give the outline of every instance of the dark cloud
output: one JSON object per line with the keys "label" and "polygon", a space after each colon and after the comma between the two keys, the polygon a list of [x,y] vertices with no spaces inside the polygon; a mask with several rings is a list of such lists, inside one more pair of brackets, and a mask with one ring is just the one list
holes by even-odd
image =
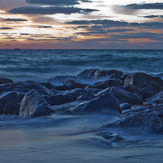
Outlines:
{"label": "dark cloud", "polygon": [[80,1],[83,2],[90,2],[90,0],[30,0],[26,0],[27,3],[33,4],[48,5],[72,5],[79,4]]}
{"label": "dark cloud", "polygon": [[163,15],[148,15],[146,16],[141,16],[144,18],[163,18]]}
{"label": "dark cloud", "polygon": [[125,39],[149,39],[159,41],[163,41],[163,34],[154,33],[148,32],[141,32],[137,33],[131,33],[119,34],[121,35],[117,34],[112,34],[111,37],[112,38],[120,40]]}
{"label": "dark cloud", "polygon": [[38,26],[38,28],[52,28],[52,26]]}
{"label": "dark cloud", "polygon": [[9,13],[16,14],[41,14],[45,15],[48,14],[46,15],[51,14],[65,14],[80,13],[87,13],[95,11],[98,11],[96,10],[90,9],[86,9],[71,7],[34,7],[26,6],[28,7],[24,7],[14,8],[8,11]]}
{"label": "dark cloud", "polygon": [[80,20],[69,22],[66,23],[68,24],[83,25],[101,25],[97,28],[103,28],[118,27],[138,27],[142,28],[157,29],[162,29],[163,27],[163,23],[159,22],[153,22],[137,23],[130,23],[121,21],[105,20],[107,19],[103,20],[97,19],[99,20]]}
{"label": "dark cloud", "polygon": [[136,4],[130,4],[125,6],[121,6],[124,7],[128,9],[132,9],[136,10],[141,9],[158,9],[162,10],[163,8],[163,3],[144,3],[138,4],[134,3]]}
{"label": "dark cloud", "polygon": [[23,21],[29,21],[26,19],[15,19],[17,18],[13,19],[7,18],[9,19],[3,19],[3,21],[16,21],[14,22]]}
{"label": "dark cloud", "polygon": [[4,30],[8,30],[13,28],[7,27],[0,27],[0,29]]}

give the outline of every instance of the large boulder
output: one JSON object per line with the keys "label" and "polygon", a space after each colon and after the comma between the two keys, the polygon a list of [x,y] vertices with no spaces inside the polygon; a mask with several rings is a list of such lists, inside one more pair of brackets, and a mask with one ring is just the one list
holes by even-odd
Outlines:
{"label": "large boulder", "polygon": [[43,97],[37,92],[39,91],[33,90],[30,91],[26,94],[25,95],[21,102],[20,106],[20,110],[19,115],[21,117],[36,117],[40,116],[49,115],[52,111],[48,105],[45,101]]}
{"label": "large boulder", "polygon": [[143,100],[138,94],[131,92],[128,91],[120,88],[118,87],[111,87],[110,92],[112,92],[114,95],[118,100],[120,104],[123,103],[128,103],[132,105],[139,105],[143,104]]}
{"label": "large boulder", "polygon": [[152,76],[144,73],[135,73],[128,75],[126,79],[125,80],[124,87],[128,86],[129,85],[133,85],[140,88],[140,87],[142,88],[148,86],[154,86],[159,89],[163,89],[163,80],[162,82],[161,78]]}
{"label": "large boulder", "polygon": [[104,125],[103,128],[108,128],[112,127],[117,128],[128,128],[135,129],[133,128],[139,129],[139,132],[150,133],[163,134],[163,112],[162,108],[163,106],[146,106],[148,107],[143,107],[135,109],[132,109],[125,113],[122,117],[122,118],[114,122],[107,125]]}
{"label": "large boulder", "polygon": [[19,113],[20,102],[18,94],[15,92],[10,92],[3,94],[0,98],[0,114],[5,114],[18,115]]}
{"label": "large boulder", "polygon": [[119,115],[121,114],[121,110],[119,104],[119,103],[116,98],[115,98],[113,94],[109,93],[106,93],[100,96],[95,98],[87,103],[81,108],[80,108],[82,112],[87,113],[97,113],[110,114]]}
{"label": "large boulder", "polygon": [[82,79],[87,80],[98,79],[102,78],[111,77],[118,78],[123,75],[123,72],[115,70],[107,70],[91,69],[87,69],[83,71],[77,75],[77,78],[81,80],[84,80]]}
{"label": "large boulder", "polygon": [[80,102],[81,101],[77,101],[61,105],[55,106],[53,106],[54,111],[57,112],[65,113],[70,114],[88,114],[95,113],[108,114],[118,116],[120,116],[122,112],[121,111],[119,104],[116,98],[110,93],[105,93],[107,94],[104,94],[99,97],[94,98],[93,100]]}

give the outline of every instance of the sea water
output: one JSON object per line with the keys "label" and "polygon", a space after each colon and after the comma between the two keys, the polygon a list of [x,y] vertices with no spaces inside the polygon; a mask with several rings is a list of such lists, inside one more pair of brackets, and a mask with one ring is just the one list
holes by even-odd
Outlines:
{"label": "sea water", "polygon": [[94,68],[107,69],[113,69],[120,70],[126,72],[137,72],[154,73],[154,74],[163,72],[163,50],[0,50],[0,76],[9,78],[17,80],[38,80],[47,78],[51,78],[58,75],[76,75],[80,72],[86,69]]}
{"label": "sea water", "polygon": [[[16,116],[0,116],[0,163],[27,163],[31,162],[38,163],[49,163],[53,162],[58,163],[81,163],[85,162],[96,163],[114,162],[119,163],[144,163],[163,162],[163,139],[162,135],[155,135],[141,132],[140,130],[118,129],[109,129],[109,132],[123,136],[126,139],[120,143],[116,142],[109,144],[96,134],[100,131],[100,127],[111,122],[115,121],[117,117],[107,115],[95,114],[90,115],[54,115],[28,119],[20,118]],[[91,68],[108,69],[114,69],[126,72],[143,72],[151,74],[163,74],[163,50],[0,50],[0,77],[4,77],[12,79],[16,81],[23,80],[34,80],[39,81],[52,78],[58,75],[66,76],[69,75],[76,75],[83,70]]]}

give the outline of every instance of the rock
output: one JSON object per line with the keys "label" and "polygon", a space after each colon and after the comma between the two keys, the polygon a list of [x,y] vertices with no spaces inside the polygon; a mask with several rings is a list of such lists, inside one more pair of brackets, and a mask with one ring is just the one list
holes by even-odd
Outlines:
{"label": "rock", "polygon": [[149,103],[151,103],[162,104],[163,102],[163,91],[160,91],[160,92],[153,96],[148,98],[146,101]]}
{"label": "rock", "polygon": [[20,102],[19,97],[16,92],[8,92],[4,94],[0,97],[0,114],[5,114],[18,115],[19,113]]}
{"label": "rock", "polygon": [[109,87],[115,86],[120,87],[122,86],[122,81],[119,79],[114,78],[110,79],[106,81],[104,81],[96,82],[94,86],[95,86],[95,88],[101,89],[105,89]]}
{"label": "rock", "polygon": [[41,94],[50,94],[50,91],[44,86],[40,84],[33,81],[25,81],[21,82],[13,83],[8,84],[0,85],[0,93],[6,92],[13,91],[21,93],[26,93],[31,90],[34,89],[35,89]]}
{"label": "rock", "polygon": [[53,85],[49,83],[43,82],[45,83],[38,83],[44,86],[48,89],[53,89]]}
{"label": "rock", "polygon": [[64,82],[68,80],[72,80],[78,82],[78,80],[76,76],[56,76],[56,77],[49,79],[48,80],[49,83],[56,86],[60,86],[63,85]]}
{"label": "rock", "polygon": [[49,115],[52,111],[41,95],[36,90],[32,90],[30,91],[26,94],[25,95],[21,102],[20,106],[20,110],[19,115],[21,117],[35,117]]}
{"label": "rock", "polygon": [[111,126],[109,127],[127,128],[136,128],[138,129],[139,127],[139,132],[142,131],[144,133],[150,133],[163,134],[163,123],[161,119],[156,115],[152,113],[137,113],[135,114],[134,114],[130,116],[128,116],[119,120],[114,123],[107,126],[107,127]]}
{"label": "rock", "polygon": [[117,116],[120,116],[121,114],[121,110],[118,102],[114,96],[110,93],[108,93],[89,101],[75,101],[70,103],[62,104],[64,105],[53,106],[54,111],[62,113],[73,114],[87,114],[94,113],[109,114]]}
{"label": "rock", "polygon": [[105,93],[107,94],[104,94],[90,101],[83,106],[81,111],[85,113],[97,113],[110,114],[119,115],[121,114],[121,110],[119,104],[119,103],[116,98],[115,98],[113,94],[109,93]]}
{"label": "rock", "polygon": [[106,70],[92,69],[89,69],[85,70],[78,74],[77,77],[79,80],[88,80],[97,79],[104,78],[112,76],[113,77],[112,75],[114,74],[114,77],[117,78],[118,78],[123,75],[123,72],[115,70]]}
{"label": "rock", "polygon": [[82,84],[72,80],[68,80],[64,82],[63,85],[64,86],[70,89],[81,88],[85,89],[84,88],[88,85],[86,84]]}
{"label": "rock", "polygon": [[10,79],[6,78],[0,78],[0,84],[12,83],[14,82]]}
{"label": "rock", "polygon": [[163,109],[162,111],[163,105],[158,105],[156,106],[144,106],[139,108],[131,109],[125,112],[120,119],[114,122],[103,126],[102,128],[107,128],[107,129],[112,127],[115,128],[130,128],[135,130],[135,128],[139,131],[137,132],[150,133],[159,134],[163,134]]}
{"label": "rock", "polygon": [[159,89],[163,89],[163,80],[162,82],[161,78],[152,76],[144,73],[134,73],[129,75],[128,75],[126,79],[125,80],[124,87],[128,86],[129,85],[133,85],[139,88],[142,88],[148,86],[154,86]]}
{"label": "rock", "polygon": [[139,105],[143,104],[143,100],[140,96],[135,93],[130,92],[126,90],[122,89],[118,87],[113,87],[115,86],[111,87],[110,92],[114,94],[114,95],[118,100],[120,104],[123,103],[129,103],[131,105]]}
{"label": "rock", "polygon": [[80,95],[77,99],[77,101],[89,101],[93,99],[94,97],[95,99],[95,96],[90,94],[83,94],[85,95]]}
{"label": "rock", "polygon": [[88,95],[90,94],[85,91],[85,90],[78,88],[75,89],[70,91],[62,92],[60,94],[56,94],[51,96],[47,96],[46,98],[47,102],[51,105],[59,105],[71,102],[76,101],[79,96],[84,95]]}
{"label": "rock", "polygon": [[96,94],[102,91],[100,90],[102,89],[92,88],[91,86],[87,86],[87,88],[86,86],[84,90],[87,92],[91,92],[90,93],[95,95]]}
{"label": "rock", "polygon": [[156,87],[152,86],[147,86],[143,88],[141,88],[139,89],[139,93],[144,100],[149,97],[153,96],[154,95],[158,92],[158,89]]}
{"label": "rock", "polygon": [[121,106],[120,107],[122,111],[125,110],[131,109],[131,105],[128,103],[123,103],[119,105]]}

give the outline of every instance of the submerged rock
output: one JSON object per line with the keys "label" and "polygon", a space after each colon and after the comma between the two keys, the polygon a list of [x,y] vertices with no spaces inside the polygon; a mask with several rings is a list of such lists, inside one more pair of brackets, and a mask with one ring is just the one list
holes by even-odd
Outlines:
{"label": "submerged rock", "polygon": [[19,114],[20,102],[19,97],[16,92],[10,92],[6,93],[0,97],[0,114],[4,114],[17,115]]}
{"label": "submerged rock", "polygon": [[114,96],[118,99],[119,103],[128,103],[132,105],[139,105],[143,104],[143,100],[138,94],[131,92],[128,91],[120,88],[118,87],[112,87],[110,91],[114,94]]}
{"label": "submerged rock", "polygon": [[26,94],[25,95],[21,102],[20,107],[20,109],[19,116],[24,117],[36,117],[40,116],[49,115],[52,111],[41,95],[36,90],[32,90],[30,91]]}

